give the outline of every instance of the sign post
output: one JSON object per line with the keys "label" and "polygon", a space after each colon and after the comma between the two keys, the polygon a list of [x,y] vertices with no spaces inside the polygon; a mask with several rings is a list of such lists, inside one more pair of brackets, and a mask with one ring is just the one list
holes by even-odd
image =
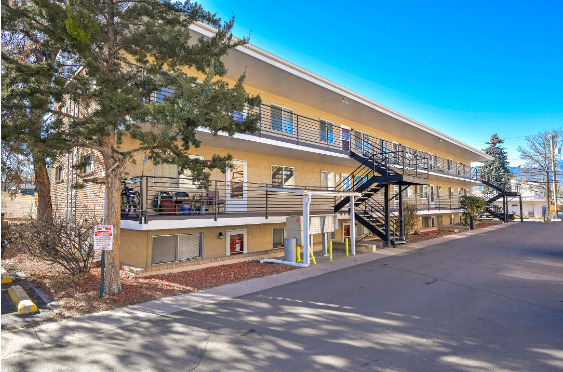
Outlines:
{"label": "sign post", "polygon": [[96,225],[94,232],[94,250],[102,250],[101,263],[101,279],[100,294],[100,298],[103,298],[104,279],[105,257],[105,250],[112,250],[113,242],[113,225]]}

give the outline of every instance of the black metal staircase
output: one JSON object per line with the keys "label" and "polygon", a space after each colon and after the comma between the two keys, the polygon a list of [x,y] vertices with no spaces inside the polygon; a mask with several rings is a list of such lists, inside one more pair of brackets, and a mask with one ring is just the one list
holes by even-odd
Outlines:
{"label": "black metal staircase", "polygon": [[[399,146],[388,147],[385,143],[380,142],[376,143],[367,136],[354,134],[350,146],[350,156],[361,164],[348,177],[344,178],[336,188],[337,191],[355,191],[362,194],[354,199],[354,217],[373,234],[383,240],[385,247],[405,242],[404,226],[402,216],[402,193],[411,185],[418,185],[427,184],[429,159],[418,157],[414,154],[408,153]],[[335,204],[334,211],[338,212],[350,203],[350,197],[342,197]],[[399,214],[390,215],[390,202],[397,196],[399,200]],[[399,185],[399,194],[390,196],[390,189],[391,185]],[[378,201],[373,196],[383,194],[383,203]]]}
{"label": "black metal staircase", "polygon": [[[486,207],[483,216],[489,216],[498,219],[503,222],[509,222],[508,204],[509,198],[518,197],[520,202],[520,213],[521,223],[523,220],[521,194],[516,190],[512,190],[511,182],[507,182],[505,177],[501,176],[491,176],[482,174],[479,169],[474,169],[474,178],[479,179],[481,183],[488,187],[488,192],[479,195],[475,195],[486,201]],[[502,207],[494,203],[502,197]]]}

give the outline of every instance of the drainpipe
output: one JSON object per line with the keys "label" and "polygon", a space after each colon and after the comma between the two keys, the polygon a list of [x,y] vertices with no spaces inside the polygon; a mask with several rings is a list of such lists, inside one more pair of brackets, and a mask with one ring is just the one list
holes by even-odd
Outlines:
{"label": "drainpipe", "polygon": [[276,263],[283,264],[291,266],[300,267],[305,268],[310,266],[309,262],[305,263],[298,263],[287,261],[275,259],[262,259],[261,258],[260,263],[266,263],[264,262],[271,263]]}

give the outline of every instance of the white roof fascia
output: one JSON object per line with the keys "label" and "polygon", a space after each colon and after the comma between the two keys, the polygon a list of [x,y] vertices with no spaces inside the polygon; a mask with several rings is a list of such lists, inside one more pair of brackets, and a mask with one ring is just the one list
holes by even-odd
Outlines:
{"label": "white roof fascia", "polygon": [[[412,126],[427,132],[475,154],[492,160],[493,158],[481,151],[417,121],[410,118],[353,91],[294,64],[251,44],[247,44],[242,46],[238,46],[236,49],[248,55],[263,61],[278,68],[330,90],[347,98],[354,100],[367,106]],[[216,31],[214,27],[201,23],[190,25],[190,28],[206,36],[211,37]]]}

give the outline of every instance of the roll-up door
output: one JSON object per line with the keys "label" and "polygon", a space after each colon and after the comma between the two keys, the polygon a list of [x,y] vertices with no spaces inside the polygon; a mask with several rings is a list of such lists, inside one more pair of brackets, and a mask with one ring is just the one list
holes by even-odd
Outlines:
{"label": "roll-up door", "polygon": [[201,253],[202,233],[198,233],[194,234],[184,234],[178,235],[178,261],[186,260],[190,259],[194,257],[201,257]]}

